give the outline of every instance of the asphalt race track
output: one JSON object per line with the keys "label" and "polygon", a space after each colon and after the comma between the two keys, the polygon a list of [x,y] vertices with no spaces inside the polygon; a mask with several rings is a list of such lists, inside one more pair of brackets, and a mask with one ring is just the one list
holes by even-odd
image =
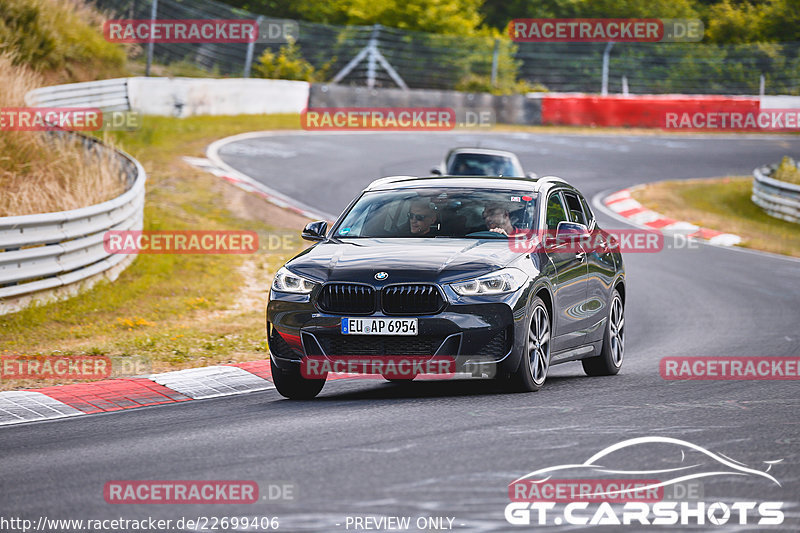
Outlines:
{"label": "asphalt race track", "polygon": [[[281,531],[347,531],[347,516],[451,517],[453,531],[529,531],[535,526],[513,527],[504,518],[508,483],[525,474],[549,466],[580,463],[605,447],[630,438],[653,435],[683,439],[763,471],[763,462],[783,459],[769,470],[781,486],[753,476],[712,477],[704,483],[704,501],[782,501],[785,520],[781,526],[711,525],[678,527],[681,531],[800,531],[800,388],[797,381],[664,381],[659,375],[659,359],[670,356],[800,356],[800,261],[700,244],[696,248],[627,255],[626,352],[622,372],[615,377],[587,378],[577,362],[554,367],[542,391],[531,394],[504,394],[485,381],[426,382],[397,385],[378,380],[346,380],[327,383],[319,398],[308,402],[285,401],[274,390],[184,404],[0,428],[0,487],[7,510],[24,517],[72,518],[240,516],[278,516]],[[713,137],[434,133],[390,134],[279,134],[252,138],[225,145],[219,153],[225,162],[252,177],[323,212],[337,214],[371,179],[394,174],[426,175],[450,147],[475,145],[516,151],[527,171],[562,176],[589,197],[654,180],[749,174],[754,167],[800,152],[800,137]],[[108,505],[102,492],[106,481],[135,479],[256,480],[259,484],[290,483],[297,487],[295,500],[234,506]],[[640,469],[662,467],[665,458],[641,450],[628,458]],[[599,222],[608,229],[629,227],[599,211]],[[660,528],[629,526],[624,531],[654,531]],[[551,525],[538,530],[568,530]]]}

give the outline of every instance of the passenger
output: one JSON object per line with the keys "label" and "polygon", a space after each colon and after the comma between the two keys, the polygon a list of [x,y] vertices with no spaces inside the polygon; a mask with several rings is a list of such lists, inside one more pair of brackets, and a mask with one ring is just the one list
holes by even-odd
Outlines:
{"label": "passenger", "polygon": [[509,212],[506,208],[499,204],[487,204],[483,212],[483,218],[489,231],[500,233],[509,236],[522,231],[512,225]]}

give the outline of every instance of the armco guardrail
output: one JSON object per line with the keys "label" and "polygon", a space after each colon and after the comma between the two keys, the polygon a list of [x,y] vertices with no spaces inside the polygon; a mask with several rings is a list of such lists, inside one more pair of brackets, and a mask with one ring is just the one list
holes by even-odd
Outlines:
{"label": "armco guardrail", "polygon": [[800,224],[800,185],[783,182],[769,177],[772,169],[769,165],[755,169],[751,200],[757,205],[766,211],[771,216]]}
{"label": "armco guardrail", "polygon": [[[0,218],[0,314],[16,311],[37,300],[51,299],[57,289],[84,287],[103,276],[114,279],[120,270],[133,259],[133,255],[111,254],[106,252],[103,243],[104,234],[110,230],[142,230],[146,173],[138,161],[121,151],[113,150],[113,157],[117,158],[127,186],[126,191],[116,198],[99,204],[67,211]],[[37,89],[27,94],[26,99],[30,105],[57,107],[96,107],[106,110],[127,110],[127,83],[124,79],[93,82]],[[96,139],[72,133],[64,132],[68,135],[78,135],[88,153],[106,153],[112,150]]]}
{"label": "armco guardrail", "polygon": [[62,107],[95,107],[107,111],[126,111],[130,109],[130,104],[128,94],[128,78],[104,80],[45,87],[32,90],[26,96],[27,104],[33,106]]}

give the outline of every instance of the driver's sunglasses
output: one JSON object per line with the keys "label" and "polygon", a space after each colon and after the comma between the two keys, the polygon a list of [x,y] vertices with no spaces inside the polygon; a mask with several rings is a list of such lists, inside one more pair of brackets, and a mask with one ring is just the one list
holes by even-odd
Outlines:
{"label": "driver's sunglasses", "polygon": [[429,215],[408,212],[408,217],[411,221],[411,219],[418,221],[422,221],[426,219]]}

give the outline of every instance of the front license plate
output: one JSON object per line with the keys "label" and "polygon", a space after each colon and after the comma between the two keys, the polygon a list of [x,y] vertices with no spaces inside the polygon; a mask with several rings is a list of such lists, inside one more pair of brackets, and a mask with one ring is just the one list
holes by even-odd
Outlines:
{"label": "front license plate", "polygon": [[341,333],[353,335],[398,335],[413,336],[418,335],[418,319],[414,318],[405,319],[383,318],[343,318],[341,322]]}

